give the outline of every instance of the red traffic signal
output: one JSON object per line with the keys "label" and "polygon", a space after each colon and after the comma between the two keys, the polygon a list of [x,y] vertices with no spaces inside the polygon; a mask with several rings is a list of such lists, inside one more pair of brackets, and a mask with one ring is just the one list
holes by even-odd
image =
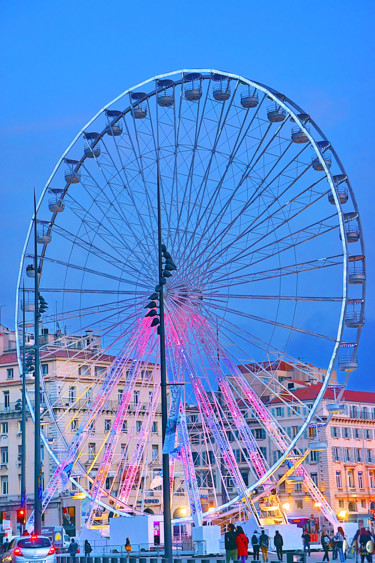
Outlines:
{"label": "red traffic signal", "polygon": [[17,510],[17,523],[25,525],[26,523],[26,510],[25,508],[21,508]]}

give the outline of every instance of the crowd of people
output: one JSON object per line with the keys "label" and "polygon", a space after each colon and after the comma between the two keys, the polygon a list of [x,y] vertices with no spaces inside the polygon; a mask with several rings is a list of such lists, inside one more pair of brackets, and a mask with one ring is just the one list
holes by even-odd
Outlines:
{"label": "crowd of people", "polygon": [[[336,533],[331,536],[324,530],[321,535],[321,546],[323,550],[323,562],[330,562],[330,552],[332,560],[339,560],[343,563],[348,559],[355,559],[357,563],[372,563],[373,554],[375,550],[375,536],[367,529],[363,527],[358,530],[355,535],[350,544],[347,539],[343,528],[339,526]],[[254,561],[260,561],[260,552],[262,556],[263,563],[268,563],[268,552],[270,544],[270,539],[266,532],[262,529],[260,535],[255,529],[250,542],[242,527],[229,524],[228,530],[225,534],[225,541],[226,563],[230,563],[230,561],[244,563],[247,558],[250,555],[249,548],[250,543]],[[284,543],[282,535],[276,530],[273,540],[274,547],[279,561],[283,561],[283,547]],[[308,530],[304,530],[302,536],[303,550],[306,558],[311,555],[311,537]]]}
{"label": "crowd of people", "polygon": [[[244,563],[249,554],[249,540],[241,526],[236,527],[233,523],[228,525],[228,530],[225,534],[225,541],[226,563],[230,563],[230,561]],[[259,561],[259,554],[262,553],[262,559],[264,563],[268,563],[268,552],[270,543],[270,539],[266,532],[262,529],[260,534],[255,530],[251,538],[251,545],[254,561]],[[283,557],[283,539],[280,533],[277,530],[274,537],[274,543],[279,561],[282,561]]]}

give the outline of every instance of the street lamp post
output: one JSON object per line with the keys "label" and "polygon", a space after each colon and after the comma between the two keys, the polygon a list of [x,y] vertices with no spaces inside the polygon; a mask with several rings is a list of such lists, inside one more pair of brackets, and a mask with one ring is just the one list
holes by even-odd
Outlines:
{"label": "street lamp post", "polygon": [[[165,350],[165,330],[164,307],[164,285],[160,283],[163,276],[162,231],[161,212],[160,174],[159,167],[159,161],[157,161],[157,208],[158,230],[158,250],[159,290],[159,300],[160,322],[159,328],[160,346],[160,367],[161,389],[162,430],[162,444],[164,447],[168,416],[167,389],[166,357]],[[172,547],[171,512],[170,485],[169,453],[162,453],[163,484],[163,504],[164,526],[164,548],[165,560],[169,563],[173,562]]]}
{"label": "street lamp post", "polygon": [[34,297],[34,320],[35,334],[34,338],[35,360],[35,381],[34,432],[35,436],[34,447],[34,534],[41,535],[42,513],[41,482],[41,446],[40,431],[41,427],[40,422],[40,362],[39,339],[39,286],[38,263],[37,234],[37,213],[35,193],[34,191],[34,266],[35,274]]}
{"label": "street lamp post", "polygon": [[22,398],[21,429],[21,508],[27,509],[26,482],[26,359],[25,355],[26,351],[26,335],[25,312],[25,289],[23,285],[23,305],[22,307],[23,311],[22,334]]}

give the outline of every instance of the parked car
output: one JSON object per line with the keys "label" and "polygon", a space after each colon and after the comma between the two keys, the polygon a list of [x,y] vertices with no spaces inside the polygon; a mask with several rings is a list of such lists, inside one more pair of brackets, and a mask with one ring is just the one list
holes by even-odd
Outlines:
{"label": "parked car", "polygon": [[11,542],[7,551],[2,554],[2,563],[28,563],[32,562],[37,563],[56,563],[55,548],[48,537],[32,535],[31,536],[15,537]]}

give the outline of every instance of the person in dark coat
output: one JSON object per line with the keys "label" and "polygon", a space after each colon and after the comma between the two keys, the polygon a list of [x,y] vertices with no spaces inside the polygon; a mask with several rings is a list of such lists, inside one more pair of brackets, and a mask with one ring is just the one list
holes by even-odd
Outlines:
{"label": "person in dark coat", "polygon": [[311,539],[311,537],[307,530],[305,530],[303,536],[302,534],[303,544],[303,548],[305,555],[309,555],[310,557],[311,551],[310,545]]}
{"label": "person in dark coat", "polygon": [[236,533],[234,524],[230,523],[228,526],[228,530],[225,534],[225,543],[226,559],[226,563],[229,563],[231,559],[236,563],[237,561],[237,547],[236,538],[237,534]]}
{"label": "person in dark coat", "polygon": [[361,563],[364,563],[365,559],[366,559],[368,563],[372,563],[372,555],[367,548],[368,546],[367,545],[369,541],[374,541],[374,536],[369,530],[362,527],[359,534],[359,549],[361,557]]}
{"label": "person in dark coat", "polygon": [[259,540],[260,544],[260,548],[262,553],[263,562],[265,563],[268,562],[268,556],[269,540],[269,536],[264,532],[266,531],[262,530],[261,533]]}
{"label": "person in dark coat", "polygon": [[259,552],[260,548],[259,541],[259,536],[256,530],[255,530],[251,539],[251,541],[253,552],[253,560],[255,561],[259,561]]}
{"label": "person in dark coat", "polygon": [[79,546],[78,545],[74,538],[71,538],[71,543],[69,544],[68,551],[73,560],[75,560],[75,557],[78,551]]}
{"label": "person in dark coat", "polygon": [[236,540],[238,559],[239,560],[241,559],[242,563],[245,563],[246,560],[248,555],[248,547],[249,541],[241,526],[237,526],[237,533]]}
{"label": "person in dark coat", "polygon": [[282,561],[283,557],[283,538],[279,531],[276,531],[274,538],[274,545],[276,549],[277,554],[279,561]]}
{"label": "person in dark coat", "polygon": [[91,552],[92,552],[92,549],[91,545],[87,539],[86,539],[84,543],[84,548],[85,556],[88,557],[89,557]]}
{"label": "person in dark coat", "polygon": [[329,550],[331,541],[329,536],[328,536],[326,531],[323,531],[321,538],[321,542],[324,553],[323,561],[329,561]]}

